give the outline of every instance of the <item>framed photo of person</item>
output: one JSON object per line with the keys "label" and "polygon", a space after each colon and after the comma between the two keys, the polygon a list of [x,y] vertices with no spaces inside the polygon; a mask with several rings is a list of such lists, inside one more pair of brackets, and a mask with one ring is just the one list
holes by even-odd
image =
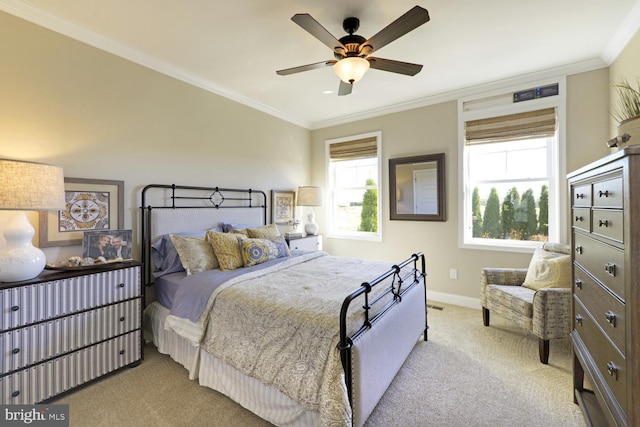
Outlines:
{"label": "framed photo of person", "polygon": [[116,229],[111,230],[89,231],[85,231],[82,240],[82,257],[95,259],[104,258],[103,262],[112,262],[132,260],[132,230]]}

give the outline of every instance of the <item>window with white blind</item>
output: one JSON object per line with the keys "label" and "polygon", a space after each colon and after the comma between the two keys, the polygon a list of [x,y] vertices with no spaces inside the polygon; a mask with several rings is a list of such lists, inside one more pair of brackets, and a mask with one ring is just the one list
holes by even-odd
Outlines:
{"label": "window with white blind", "polygon": [[461,214],[461,233],[463,246],[526,248],[539,245],[541,241],[559,241],[561,235],[560,206],[561,195],[565,194],[561,186],[559,158],[561,151],[561,131],[564,104],[561,96],[546,99],[507,104],[497,108],[494,104],[484,110],[476,104],[466,112],[462,102],[461,117],[462,180],[463,198]]}
{"label": "window with white blind", "polygon": [[371,133],[326,141],[326,156],[328,167],[327,222],[328,236],[335,237],[374,240],[381,240],[381,195],[379,190],[381,181],[380,158],[380,144],[381,136],[380,132]]}

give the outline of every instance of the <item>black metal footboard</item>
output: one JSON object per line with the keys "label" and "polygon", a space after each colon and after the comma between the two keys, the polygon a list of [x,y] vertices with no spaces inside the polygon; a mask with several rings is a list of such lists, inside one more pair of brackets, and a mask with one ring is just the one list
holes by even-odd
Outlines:
{"label": "black metal footboard", "polygon": [[[341,360],[345,374],[345,379],[350,402],[353,403],[353,395],[351,352],[354,340],[363,333],[374,326],[377,320],[382,318],[386,312],[396,305],[401,304],[403,296],[412,288],[421,284],[425,287],[425,311],[424,342],[428,339],[427,335],[428,325],[426,314],[427,309],[426,294],[426,283],[425,258],[423,253],[417,253],[398,265],[394,265],[390,270],[371,281],[362,283],[361,287],[346,297],[342,305],[340,316],[340,340],[338,347],[341,353]],[[364,313],[364,321],[355,333],[348,335],[347,326],[347,314],[350,306],[355,300],[362,301]],[[393,282],[380,294],[370,301],[370,294],[375,286],[380,284],[391,277]],[[385,304],[375,315],[369,316],[375,304]],[[391,300],[382,298],[390,294],[394,295]]]}

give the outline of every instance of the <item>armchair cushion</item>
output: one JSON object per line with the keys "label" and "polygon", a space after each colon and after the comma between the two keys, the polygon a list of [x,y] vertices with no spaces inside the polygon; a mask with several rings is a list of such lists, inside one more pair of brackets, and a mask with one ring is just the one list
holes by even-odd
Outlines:
{"label": "armchair cushion", "polygon": [[522,286],[534,290],[549,288],[570,287],[571,281],[571,261],[570,256],[562,253],[552,252],[540,248],[535,250],[527,272],[526,277]]}

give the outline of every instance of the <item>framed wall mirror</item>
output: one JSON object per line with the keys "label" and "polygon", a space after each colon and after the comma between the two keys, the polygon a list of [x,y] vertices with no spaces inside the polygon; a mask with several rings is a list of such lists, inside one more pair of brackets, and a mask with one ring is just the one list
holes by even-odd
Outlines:
{"label": "framed wall mirror", "polygon": [[439,221],[446,221],[445,190],[445,157],[444,153],[389,159],[389,176],[390,220]]}

